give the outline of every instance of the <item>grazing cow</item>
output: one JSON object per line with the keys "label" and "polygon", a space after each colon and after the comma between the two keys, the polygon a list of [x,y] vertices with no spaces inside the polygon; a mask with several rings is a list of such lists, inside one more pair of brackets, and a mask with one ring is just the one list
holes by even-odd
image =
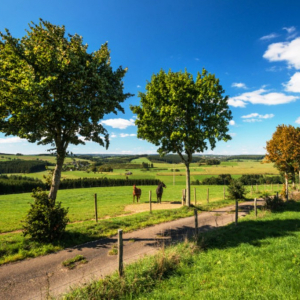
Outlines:
{"label": "grazing cow", "polygon": [[137,199],[137,203],[138,203],[141,196],[141,189],[137,188],[135,184],[133,187],[133,202],[135,202],[135,196]]}
{"label": "grazing cow", "polygon": [[157,203],[161,203],[161,200],[163,192],[163,188],[166,188],[166,185],[162,182],[160,182],[156,190],[157,198]]}

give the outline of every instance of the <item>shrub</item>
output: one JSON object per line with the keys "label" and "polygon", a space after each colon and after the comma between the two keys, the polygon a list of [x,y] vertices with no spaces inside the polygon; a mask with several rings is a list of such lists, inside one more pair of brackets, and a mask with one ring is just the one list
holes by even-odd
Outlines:
{"label": "shrub", "polygon": [[265,199],[265,207],[270,210],[273,211],[279,210],[283,207],[284,203],[284,201],[279,197],[275,196],[273,197],[267,196],[263,199]]}
{"label": "shrub", "polygon": [[245,199],[245,197],[246,191],[244,186],[240,181],[236,180],[233,179],[227,189],[228,195],[229,198],[232,199],[237,200],[241,200]]}
{"label": "shrub", "polygon": [[56,203],[49,199],[47,193],[38,187],[37,189],[33,190],[32,197],[35,199],[28,213],[24,222],[23,229],[23,236],[30,235],[32,240],[42,242],[51,242],[55,240],[60,239],[65,230],[67,224],[69,220],[67,217],[68,209],[62,208],[61,206],[61,202]]}

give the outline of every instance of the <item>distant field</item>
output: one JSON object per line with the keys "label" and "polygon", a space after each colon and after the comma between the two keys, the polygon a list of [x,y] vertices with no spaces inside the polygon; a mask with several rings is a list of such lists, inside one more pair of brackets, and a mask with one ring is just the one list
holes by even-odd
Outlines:
{"label": "distant field", "polygon": [[151,161],[145,157],[140,158],[136,159],[135,159],[130,162],[132,163],[141,164],[143,162],[147,163],[151,163]]}
{"label": "distant field", "polygon": [[[98,217],[102,218],[128,214],[124,209],[126,205],[132,204],[132,192],[133,188],[130,186],[122,187],[109,187],[87,188],[64,190],[59,190],[57,200],[62,202],[62,207],[69,207],[69,212],[68,216],[71,222],[90,220],[94,218],[94,194],[97,193],[98,197]],[[25,218],[26,214],[30,207],[29,203],[33,202],[29,192],[24,194],[0,195],[0,233],[20,229],[21,227],[21,220]],[[201,186],[191,186],[191,202],[194,203],[194,188],[196,188],[197,205],[203,205],[207,203],[207,191],[209,188],[209,203],[213,202],[223,200],[223,186]],[[181,202],[182,191],[185,187],[185,178],[183,177],[183,183],[168,184],[163,194],[162,200],[170,202]],[[139,186],[142,190],[141,203],[147,203],[149,200],[149,191],[152,192],[153,201],[156,201],[156,186]],[[259,186],[260,193],[264,189],[271,191],[271,185]],[[273,185],[273,192],[281,190],[281,185]],[[255,193],[251,196],[249,186],[248,189],[248,197],[255,197],[259,195]]]}
{"label": "distant field", "polygon": [[[200,180],[200,181],[205,178],[222,174],[231,174],[235,179],[244,174],[255,174],[278,175],[279,173],[277,169],[271,164],[265,164],[255,161],[243,161],[241,162],[223,162],[219,165],[209,166],[200,166],[196,163],[191,164],[190,168],[191,176],[191,181]],[[184,184],[186,180],[185,177],[186,173],[184,164],[154,163],[154,168],[144,169],[132,169],[130,170],[133,174],[128,176],[129,178],[134,179],[143,178],[147,179],[150,178],[162,180],[165,184],[173,184],[173,181],[178,184]],[[126,177],[125,173],[130,169],[116,169],[112,172],[106,172],[98,173],[100,172],[72,171],[62,172],[62,179],[91,178],[101,178],[103,177],[119,179],[120,178],[125,179]],[[24,175],[44,180],[42,175],[47,175],[48,171],[43,171],[45,172],[26,174]],[[141,158],[132,161],[135,163],[149,162],[147,159]],[[173,172],[173,168],[179,170],[179,172]],[[20,176],[25,174],[16,174]]]}

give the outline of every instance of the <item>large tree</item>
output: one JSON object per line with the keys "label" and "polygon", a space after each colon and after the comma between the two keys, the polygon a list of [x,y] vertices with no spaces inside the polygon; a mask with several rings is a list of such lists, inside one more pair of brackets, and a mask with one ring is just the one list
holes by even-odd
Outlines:
{"label": "large tree", "polygon": [[217,78],[203,69],[202,74],[198,73],[196,80],[194,81],[193,76],[187,72],[174,72],[170,71],[167,73],[162,70],[157,74],[152,76],[152,80],[146,84],[146,93],[139,93],[140,101],[140,106],[131,106],[131,110],[137,115],[136,125],[138,126],[138,137],[146,140],[158,146],[158,153],[163,156],[168,153],[178,153],[186,167],[186,178],[187,198],[186,205],[190,207],[190,170],[189,166],[192,161],[192,155],[196,152],[202,152],[208,149],[208,143],[211,149],[215,148],[216,140],[228,140],[232,138],[227,134],[229,122],[232,118],[227,102],[228,96],[223,97],[224,91]]}
{"label": "large tree", "polygon": [[288,198],[288,176],[291,175],[294,179],[295,171],[299,171],[300,159],[300,130],[290,125],[279,125],[276,129],[272,136],[271,140],[267,141],[266,146],[267,154],[265,158],[265,162],[274,162],[279,171],[285,174],[286,195]]}
{"label": "large tree", "polygon": [[20,39],[13,37],[7,29],[5,33],[0,33],[1,38],[0,45],[0,131],[8,135],[14,135],[42,145],[50,144],[57,157],[57,162],[53,174],[49,197],[55,202],[60,181],[63,163],[67,153],[67,149],[70,144],[85,144],[84,140],[95,142],[102,146],[109,146],[109,137],[107,132],[100,122],[104,115],[113,112],[124,111],[120,104],[131,94],[124,94],[122,80],[127,70],[120,67],[114,71],[110,64],[110,52],[106,43],[101,46],[99,50],[91,53],[87,53],[88,46],[83,44],[83,38],[78,35],[66,35],[64,26],[57,26],[45,21],[40,20],[39,24],[31,23],[26,35]]}

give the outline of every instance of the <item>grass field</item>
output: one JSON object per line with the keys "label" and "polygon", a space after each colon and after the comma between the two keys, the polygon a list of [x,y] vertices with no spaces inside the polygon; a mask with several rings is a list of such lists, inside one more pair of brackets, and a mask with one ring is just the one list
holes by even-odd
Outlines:
{"label": "grass field", "polygon": [[233,224],[200,235],[196,243],[192,241],[184,243],[165,249],[154,257],[148,257],[126,267],[124,277],[120,279],[117,274],[107,277],[103,280],[95,281],[83,288],[75,289],[71,294],[65,295],[64,299],[139,299],[143,300],[188,299],[283,299],[299,299],[300,281],[300,215],[299,217],[300,203],[293,201],[285,204],[284,211],[277,212],[261,211],[256,219],[253,214],[241,219],[237,227]]}
{"label": "grass field", "polygon": [[[115,187],[87,188],[64,190],[59,190],[57,200],[62,202],[62,206],[69,208],[68,216],[71,222],[85,221],[94,219],[94,194],[97,193],[98,203],[98,218],[102,219],[106,217],[114,217],[120,215],[128,214],[129,212],[124,211],[125,206],[132,203],[132,186],[125,186],[123,187]],[[21,229],[22,225],[21,221],[25,218],[26,214],[30,207],[29,203],[33,202],[30,192],[25,194],[0,195],[0,233]],[[223,186],[206,186],[192,186],[191,191],[191,203],[194,203],[194,189],[196,189],[196,200],[198,205],[203,205],[207,203],[207,192],[209,188],[209,203],[223,200]],[[171,202],[181,202],[182,190],[186,187],[183,185],[169,185],[165,190],[161,200]],[[152,192],[153,201],[156,201],[155,195],[156,186],[141,186],[142,192],[141,203],[145,203],[149,201],[149,191]],[[271,185],[259,186],[258,192],[266,190],[271,192]],[[251,196],[250,187],[248,187],[248,198],[260,196],[255,191]],[[280,185],[274,185],[273,189],[273,193],[281,189]]]}

